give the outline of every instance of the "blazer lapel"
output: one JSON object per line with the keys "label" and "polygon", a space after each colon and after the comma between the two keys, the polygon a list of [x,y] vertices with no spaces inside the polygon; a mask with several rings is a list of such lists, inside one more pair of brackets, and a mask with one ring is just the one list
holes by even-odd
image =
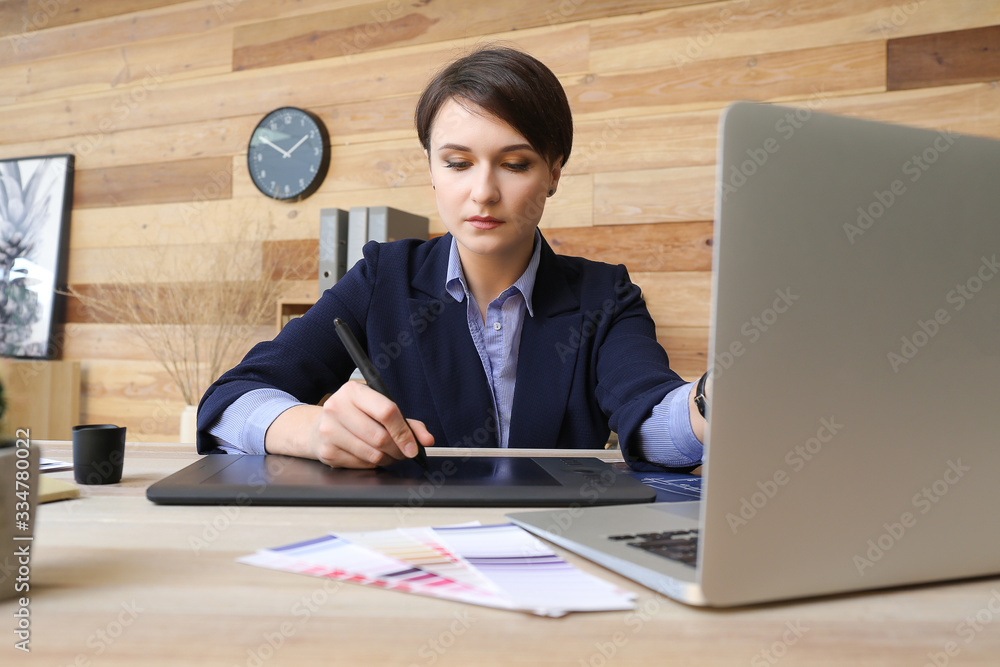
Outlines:
{"label": "blazer lapel", "polygon": [[443,445],[457,446],[496,447],[498,442],[496,421],[490,389],[480,358],[468,330],[467,303],[457,301],[447,294],[444,284],[450,244],[450,235],[440,241],[411,283],[412,287],[425,295],[416,295],[408,301],[414,336],[433,403],[447,440]]}
{"label": "blazer lapel", "polygon": [[564,273],[558,269],[556,255],[542,237],[541,256],[532,297],[534,316],[525,315],[520,342],[517,375],[508,442],[511,448],[556,448],[579,353],[577,349],[569,345],[571,331],[580,332],[582,323],[579,299],[571,287]]}

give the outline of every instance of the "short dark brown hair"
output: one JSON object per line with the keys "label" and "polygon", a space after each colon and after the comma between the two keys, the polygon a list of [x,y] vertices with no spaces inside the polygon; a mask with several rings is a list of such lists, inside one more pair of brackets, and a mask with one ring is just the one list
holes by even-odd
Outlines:
{"label": "short dark brown hair", "polygon": [[564,166],[571,152],[573,133],[572,115],[565,92],[556,77],[548,67],[530,55],[509,47],[490,47],[480,49],[451,63],[436,75],[422,93],[415,111],[415,123],[419,139],[425,150],[430,151],[430,134],[432,125],[439,110],[450,99],[476,105],[510,126],[523,136],[538,153],[551,164],[560,161]]}

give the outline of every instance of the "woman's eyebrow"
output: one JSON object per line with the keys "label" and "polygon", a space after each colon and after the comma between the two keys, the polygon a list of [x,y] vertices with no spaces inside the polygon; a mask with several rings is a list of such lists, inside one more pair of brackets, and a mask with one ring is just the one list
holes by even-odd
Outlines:
{"label": "woman's eyebrow", "polygon": [[[519,150],[529,150],[534,151],[534,148],[529,144],[523,143],[521,144],[516,144],[504,147],[499,151],[503,153],[513,152]],[[452,143],[447,143],[438,147],[438,150],[454,150],[466,152],[472,152],[472,149],[463,145]]]}

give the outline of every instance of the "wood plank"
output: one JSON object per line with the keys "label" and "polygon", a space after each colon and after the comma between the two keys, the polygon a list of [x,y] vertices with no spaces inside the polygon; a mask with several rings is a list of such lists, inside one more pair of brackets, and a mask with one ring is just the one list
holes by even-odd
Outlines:
{"label": "wood plank", "polygon": [[690,271],[644,272],[630,272],[631,280],[641,288],[650,313],[654,321],[659,327],[705,327],[709,325],[711,285],[711,271]]}
{"label": "wood plank", "polygon": [[72,438],[72,427],[80,423],[80,405],[81,367],[79,362],[68,360],[30,360],[0,359],[0,374],[5,390],[6,407],[5,422],[7,429],[4,435],[12,437],[17,429],[30,429],[32,439],[68,440]]}
{"label": "wood plank", "polygon": [[664,348],[668,355],[671,368],[682,377],[690,381],[696,380],[707,370],[708,360],[707,354],[709,331],[708,327],[663,327],[657,326],[656,331],[657,339]]}
{"label": "wood plank", "polygon": [[[113,359],[157,362],[149,349],[132,333],[125,326],[117,324],[90,324],[71,321],[65,324],[65,331],[62,348],[63,357],[67,359]],[[85,374],[84,385],[89,381]]]}
{"label": "wood plank", "polygon": [[[150,4],[146,7],[131,0],[113,0],[97,2],[77,0],[73,7],[81,12],[86,8],[89,13],[77,13],[84,18],[80,22],[67,21],[71,13],[59,10],[58,15],[64,19],[63,25],[54,20],[57,12],[51,12],[50,24],[39,27],[31,14],[28,29],[23,25],[24,13],[14,12],[16,23],[10,28],[17,32],[7,39],[0,40],[0,63],[24,63],[68,53],[76,53],[186,35],[210,33],[218,28],[274,18],[275,11],[274,0],[215,0],[199,2],[188,0],[139,0]],[[326,9],[352,0],[299,0],[292,6],[284,6],[281,10],[285,15]],[[65,0],[56,0],[63,6]],[[163,5],[152,9],[153,4]]]}
{"label": "wood plank", "polygon": [[716,140],[718,121],[721,109],[598,120],[579,123],[576,128],[574,140],[574,151],[562,173],[566,174],[616,172],[624,172],[639,169],[651,169],[715,164],[716,156]]}
{"label": "wood plank", "polygon": [[567,94],[575,112],[589,113],[598,111],[620,113],[624,109],[651,107],[663,108],[674,105],[729,101],[735,99],[762,101],[804,96],[821,91],[826,95],[847,92],[884,91],[885,51],[881,42],[866,43],[764,53],[695,63],[679,71],[672,68],[644,69],[622,73],[586,74],[567,86]]}
{"label": "wood plank", "polygon": [[[110,91],[127,84],[147,82],[181,80],[231,71],[231,34],[221,33],[207,39],[201,35],[180,37],[156,42],[145,42],[84,53],[73,53],[25,64],[21,63],[0,68],[0,105]],[[125,94],[118,103],[112,103],[117,114],[128,107],[129,102],[140,101],[141,88],[135,93],[135,100]]]}
{"label": "wood plank", "polygon": [[[241,230],[264,220],[270,226],[268,238],[275,241],[318,237],[320,209],[325,208],[341,208],[364,205],[385,205],[423,215],[437,215],[431,189],[425,186],[347,193],[317,194],[303,201],[294,203],[279,202],[265,197],[251,187],[247,178],[238,197],[225,200],[213,200],[75,210],[72,217],[70,241],[70,250],[144,246],[167,246],[188,244],[194,241],[201,243],[219,243],[236,238]],[[233,189],[241,189],[241,184],[238,180]]]}
{"label": "wood plank", "polygon": [[161,7],[189,2],[189,0],[102,0],[98,3],[91,0],[7,0],[0,4],[0,36],[15,36],[28,41],[40,31],[127,14],[135,14]]}
{"label": "wood plank", "polygon": [[[318,239],[301,239],[281,241],[266,241],[262,243],[262,265],[274,267],[271,278],[301,281],[310,280],[318,280],[319,268],[319,244]],[[273,321],[273,315],[268,315],[268,321]]]}
{"label": "wood plank", "polygon": [[[154,246],[80,249],[71,253],[67,282],[71,285],[94,284],[121,282],[159,283],[188,282],[199,279],[198,267],[213,267],[225,259],[230,244],[218,243],[191,243],[163,248]],[[246,272],[259,271],[259,265],[251,267],[245,265],[241,268]]]}
{"label": "wood plank", "polygon": [[[64,348],[64,357],[68,359],[111,360],[159,363],[144,343],[124,325],[101,323],[75,323],[66,324],[66,336]],[[239,351],[242,356],[254,343],[274,338],[273,320],[266,325],[255,327],[249,343]],[[85,384],[90,381],[85,375]],[[314,289],[313,299],[317,298]]]}
{"label": "wood plank", "polygon": [[72,153],[77,156],[77,165],[87,169],[95,169],[153,162],[164,162],[207,157],[230,157],[236,153],[245,152],[254,127],[261,118],[258,114],[230,118],[174,124],[168,128],[158,127],[121,130],[115,126],[116,116],[109,112],[106,131],[82,131],[77,134],[38,140],[0,144],[0,158],[33,155]]}
{"label": "wood plank", "polygon": [[702,0],[595,0],[584,3],[571,1],[548,5],[543,12],[535,0],[509,0],[503,3],[469,3],[464,0],[441,0],[431,3],[411,4],[398,0],[380,1],[242,26],[235,29],[233,63],[235,70],[259,68],[327,58],[351,56],[380,49],[458,39],[474,34],[495,34],[624,14],[630,14],[698,3]]}
{"label": "wood plank", "polygon": [[[148,307],[143,315],[162,321],[166,324],[192,324],[199,323],[209,325],[220,322],[215,312],[200,309],[192,313],[189,308],[181,312],[175,308],[156,310],[155,303],[165,303],[165,299],[182,292],[195,307],[217,301],[214,297],[218,283],[187,283],[133,284],[130,288],[110,286],[103,284],[76,284],[71,287],[84,299],[107,295],[109,290],[118,295],[122,291],[144,297],[142,298],[130,297],[133,302],[145,302]],[[118,323],[111,314],[98,312],[84,306],[78,297],[67,297],[65,322],[69,323]],[[293,251],[298,251],[305,241],[286,241],[275,251],[286,256]],[[246,322],[252,325],[260,325],[273,321],[270,310],[258,315],[257,322]],[[315,271],[305,279],[295,275],[295,280],[315,279]]]}
{"label": "wood plank", "polygon": [[925,88],[874,95],[866,95],[826,98],[812,108],[816,110],[927,128],[1000,138],[1000,114],[995,112],[1000,106],[1000,87],[989,84],[969,84],[962,86]]}
{"label": "wood plank", "polygon": [[715,173],[714,165],[595,174],[594,198],[595,218],[598,225],[613,225],[642,223],[710,220],[714,217]]}
{"label": "wood plank", "polygon": [[81,363],[88,379],[82,397],[82,418],[85,423],[112,423],[126,428],[128,441],[176,440],[179,432],[180,415],[185,403],[179,391],[164,369],[158,363],[149,361],[84,359]]}
{"label": "wood plank", "polygon": [[76,171],[74,183],[74,208],[95,208],[205,199],[222,199],[231,197],[231,160],[224,158],[204,158],[182,161],[145,164],[99,169],[81,169]]}
{"label": "wood plank", "polygon": [[887,89],[899,90],[977,82],[994,81],[1000,77],[1000,25],[981,28],[908,37],[887,40]]}
{"label": "wood plank", "polygon": [[[40,154],[74,153],[89,169],[155,161],[169,161],[205,157],[217,157],[245,153],[253,130],[264,114],[253,113],[245,115],[171,124],[168,132],[162,127],[127,129],[112,128],[108,130],[25,142],[18,141],[0,145],[0,158]],[[331,136],[331,144],[343,144],[398,139],[407,139],[417,143],[413,120],[417,95],[313,106],[309,109],[323,120]],[[115,106],[122,113],[123,105]]]}
{"label": "wood plank", "polygon": [[[348,59],[330,59],[268,69],[199,78],[194,81],[162,82],[152,81],[143,87],[142,101],[129,108],[129,114],[113,114],[112,107],[120,93],[91,94],[78,99],[35,102],[0,108],[0,144],[48,139],[54,137],[162,126],[256,114],[261,116],[274,108],[290,104],[310,108],[328,104],[418,94],[432,71],[453,59],[461,43],[443,45],[436,44],[366,54]],[[568,76],[585,70],[589,32],[585,25],[537,29],[520,32],[510,42],[535,54],[555,71]]]}
{"label": "wood plank", "polygon": [[673,67],[680,74],[686,67],[703,61],[755,55],[780,50],[793,50],[881,41],[888,38],[1000,24],[1000,4],[969,0],[902,2],[898,0],[874,0],[846,3],[841,0],[818,0],[796,5],[792,11],[786,0],[731,0],[642,14],[594,20],[591,34],[591,69],[598,73],[659,67]]}
{"label": "wood plank", "polygon": [[615,264],[624,264],[630,272],[697,271],[711,270],[713,226],[711,222],[679,222],[672,223],[621,225],[557,229],[545,232],[545,236],[555,252],[566,255],[585,257],[592,260]]}

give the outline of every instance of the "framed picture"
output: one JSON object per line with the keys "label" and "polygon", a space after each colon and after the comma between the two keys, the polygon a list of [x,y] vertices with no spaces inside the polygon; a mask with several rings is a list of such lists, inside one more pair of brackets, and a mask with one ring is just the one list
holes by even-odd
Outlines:
{"label": "framed picture", "polygon": [[74,155],[50,155],[45,156],[0,160],[0,357],[52,358],[57,351],[51,341],[54,327],[63,315],[63,300],[55,290],[65,288],[68,253],[69,221],[73,195]]}

